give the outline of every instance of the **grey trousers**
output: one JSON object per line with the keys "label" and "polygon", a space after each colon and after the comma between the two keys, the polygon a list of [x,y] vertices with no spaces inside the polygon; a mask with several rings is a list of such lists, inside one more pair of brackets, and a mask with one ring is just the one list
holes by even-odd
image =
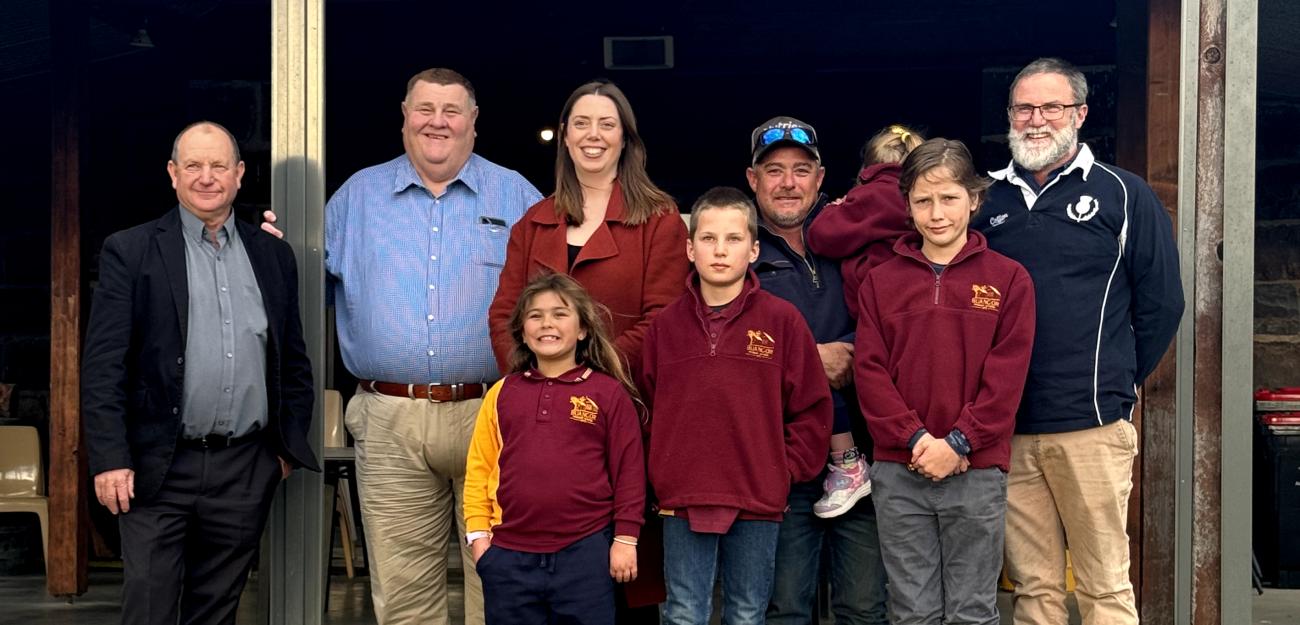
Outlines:
{"label": "grey trousers", "polygon": [[934,482],[896,462],[877,462],[872,468],[873,494],[877,513],[881,550],[889,583],[890,621],[896,625],[945,624],[997,625],[999,621],[996,596],[1004,543],[1006,494],[1006,474],[997,468],[977,469]]}

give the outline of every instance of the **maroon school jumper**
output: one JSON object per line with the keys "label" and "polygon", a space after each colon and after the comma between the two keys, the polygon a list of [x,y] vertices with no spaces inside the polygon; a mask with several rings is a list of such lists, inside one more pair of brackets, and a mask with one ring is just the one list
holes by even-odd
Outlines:
{"label": "maroon school jumper", "polygon": [[701,506],[732,508],[748,513],[779,518],[786,508],[790,483],[807,481],[819,475],[828,453],[832,408],[828,385],[811,331],[795,306],[761,289],[756,274],[748,272],[741,295],[721,312],[722,319],[710,325],[695,273],[688,280],[688,292],[661,312],[646,334],[640,383],[650,406],[649,477],[662,508],[672,510]]}
{"label": "maroon school jumper", "polygon": [[[492,445],[499,434],[498,482],[494,494],[500,523],[492,528],[492,544],[517,551],[552,554],[613,524],[614,535],[638,536],[643,520],[645,484],[639,417],[625,388],[614,378],[581,365],[561,375],[549,379],[535,369],[505,377],[492,405],[482,408],[471,445]],[[466,507],[467,524],[473,515],[475,530],[482,525],[490,508],[473,511]],[[490,476],[485,473],[481,478],[491,486]]]}
{"label": "maroon school jumper", "polygon": [[860,404],[874,442],[875,459],[907,464],[911,459],[910,438],[923,427],[935,438],[943,438],[955,427],[966,436],[972,451],[968,458],[972,468],[996,467],[1009,470],[1010,440],[1030,358],[1034,335],[1035,301],[1033,285],[1027,271],[1019,264],[987,248],[984,236],[971,230],[965,246],[939,275],[921,252],[919,232],[903,237],[894,245],[895,257],[869,271],[860,293],[860,311],[855,347],[855,378]]}

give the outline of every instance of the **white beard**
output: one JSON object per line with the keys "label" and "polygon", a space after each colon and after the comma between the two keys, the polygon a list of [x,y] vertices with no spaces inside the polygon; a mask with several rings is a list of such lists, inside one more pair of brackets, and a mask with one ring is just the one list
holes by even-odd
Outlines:
{"label": "white beard", "polygon": [[[1012,128],[1008,133],[1008,140],[1013,159],[1019,166],[1032,172],[1039,172],[1056,163],[1068,155],[1078,142],[1078,132],[1073,123],[1073,112],[1070,117],[1071,123],[1059,130],[1053,130],[1050,124],[1038,127],[1030,127],[1019,133]],[[1027,145],[1026,135],[1045,131],[1050,134],[1051,142],[1040,148]]]}

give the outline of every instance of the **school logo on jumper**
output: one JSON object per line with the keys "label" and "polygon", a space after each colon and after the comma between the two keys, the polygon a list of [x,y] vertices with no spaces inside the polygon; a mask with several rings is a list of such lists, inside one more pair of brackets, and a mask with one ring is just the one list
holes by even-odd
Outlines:
{"label": "school logo on jumper", "polygon": [[996,287],[989,285],[971,284],[973,295],[971,302],[973,308],[991,311],[998,311],[1000,304],[1001,293]]}
{"label": "school logo on jumper", "polygon": [[993,217],[989,221],[990,227],[997,227],[1003,224],[1007,220],[1009,216],[1006,212]]}
{"label": "school logo on jumper", "polygon": [[598,405],[590,397],[584,396],[570,396],[571,410],[570,418],[575,421],[590,424],[595,423],[598,413]]}
{"label": "school logo on jumper", "polygon": [[772,336],[763,330],[747,330],[748,344],[746,353],[753,357],[765,359],[772,359],[775,349],[775,342]]}
{"label": "school logo on jumper", "polygon": [[1081,195],[1077,202],[1067,206],[1067,215],[1073,220],[1080,223],[1090,220],[1096,215],[1099,210],[1099,201],[1088,195]]}

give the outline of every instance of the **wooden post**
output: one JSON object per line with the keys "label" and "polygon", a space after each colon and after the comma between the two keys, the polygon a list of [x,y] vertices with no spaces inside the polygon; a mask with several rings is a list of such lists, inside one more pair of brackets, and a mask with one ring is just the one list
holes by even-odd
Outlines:
{"label": "wooden post", "polygon": [[[1146,151],[1149,117],[1147,105],[1146,80],[1147,74],[1149,6],[1145,0],[1117,3],[1117,111],[1115,127],[1116,141],[1116,159],[1119,166],[1144,177],[1146,169]],[[1143,479],[1143,466],[1146,459],[1146,453],[1139,453],[1132,465],[1132,490],[1128,504],[1127,526],[1130,550],[1130,578],[1138,605],[1142,606],[1144,533],[1146,529],[1142,521],[1146,484]],[[1144,402],[1147,394],[1145,388],[1132,415],[1139,441],[1146,441],[1150,433],[1146,428],[1146,412]]]}
{"label": "wooden post", "polygon": [[79,405],[80,283],[80,104],[84,75],[84,46],[88,36],[88,15],[82,0],[53,0],[50,4],[51,45],[53,61],[51,111],[52,158],[51,169],[51,285],[50,388],[49,559],[47,563],[47,591],[54,596],[77,596],[87,590],[87,551],[86,466],[81,443]]}
{"label": "wooden post", "polygon": [[[1139,479],[1143,494],[1138,511],[1141,529],[1141,551],[1134,564],[1140,571],[1138,590],[1141,621],[1155,625],[1174,625],[1177,462],[1176,413],[1176,348],[1172,347],[1143,386],[1143,431]],[[1166,208],[1174,224],[1178,223],[1178,197],[1180,0],[1149,0],[1146,51],[1144,146],[1141,171]]]}
{"label": "wooden post", "polygon": [[1226,0],[1201,0],[1199,10],[1197,89],[1195,196],[1195,293],[1192,310],[1195,325],[1192,403],[1194,431],[1192,478],[1194,486],[1192,494],[1191,613],[1193,623],[1219,623],[1221,615],[1221,492],[1220,473],[1222,433],[1222,391],[1223,269],[1220,246],[1224,235],[1224,163]]}

